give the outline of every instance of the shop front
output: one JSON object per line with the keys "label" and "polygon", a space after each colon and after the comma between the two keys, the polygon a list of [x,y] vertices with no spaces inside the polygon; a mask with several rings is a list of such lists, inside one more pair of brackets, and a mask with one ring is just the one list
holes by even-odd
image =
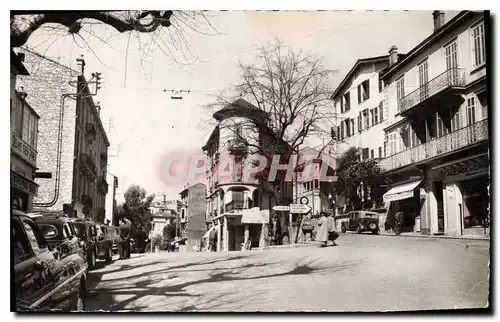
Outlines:
{"label": "shop front", "polygon": [[420,218],[423,205],[423,200],[426,196],[421,194],[421,187],[423,180],[421,179],[415,179],[395,185],[382,196],[387,209],[387,216],[383,227],[386,230],[390,230],[394,228],[396,216],[398,212],[403,212],[403,221],[402,232],[421,232],[421,222]]}
{"label": "shop front", "polygon": [[489,235],[490,221],[488,208],[489,206],[489,187],[490,183],[489,168],[489,160],[488,153],[483,153],[440,165],[433,168],[434,171],[439,171],[443,179],[443,192],[445,220],[445,234],[452,236],[482,236]]}
{"label": "shop front", "polygon": [[23,174],[18,171],[11,171],[10,178],[10,184],[11,202],[11,206],[24,212],[28,213],[32,211],[33,203],[33,198],[37,195],[38,189],[38,185],[29,178],[27,174]]}

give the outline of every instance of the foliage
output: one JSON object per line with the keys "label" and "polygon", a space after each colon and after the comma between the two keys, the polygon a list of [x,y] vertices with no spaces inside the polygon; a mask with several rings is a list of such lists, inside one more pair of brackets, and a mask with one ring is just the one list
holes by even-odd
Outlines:
{"label": "foliage", "polygon": [[163,238],[168,241],[169,241],[173,240],[176,234],[176,226],[173,224],[167,224],[163,229]]}
{"label": "foliage", "polygon": [[359,160],[360,149],[353,147],[345,152],[337,161],[338,166],[337,171],[338,180],[336,184],[337,195],[342,196],[346,201],[348,209],[358,210],[364,208],[372,207],[368,199],[376,200],[380,197],[378,191],[384,181],[377,161],[373,159],[363,160]]}
{"label": "foliage", "polygon": [[124,195],[125,199],[125,203],[118,207],[118,218],[128,218],[136,228],[148,233],[151,229],[152,216],[149,208],[154,198],[154,195],[147,196],[146,190],[137,185],[131,185],[127,190]]}

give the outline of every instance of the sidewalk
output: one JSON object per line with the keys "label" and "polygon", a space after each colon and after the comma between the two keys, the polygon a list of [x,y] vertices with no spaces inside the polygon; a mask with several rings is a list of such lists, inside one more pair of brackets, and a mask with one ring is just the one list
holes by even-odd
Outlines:
{"label": "sidewalk", "polygon": [[476,240],[485,240],[487,241],[491,239],[487,236],[458,236],[436,235],[430,235],[419,233],[411,232],[405,233],[401,233],[401,235],[397,236],[396,236],[394,232],[382,232],[382,231],[378,234],[384,236],[405,237],[412,237],[433,238],[454,239]]}

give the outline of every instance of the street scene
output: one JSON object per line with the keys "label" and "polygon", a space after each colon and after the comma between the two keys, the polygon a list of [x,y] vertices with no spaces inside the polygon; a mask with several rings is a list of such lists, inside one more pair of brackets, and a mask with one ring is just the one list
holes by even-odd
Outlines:
{"label": "street scene", "polygon": [[193,11],[169,10],[10,12],[10,188],[13,312],[386,312],[471,309],[486,313],[491,309],[490,114],[488,81],[490,18],[490,11],[431,10],[397,11]]}

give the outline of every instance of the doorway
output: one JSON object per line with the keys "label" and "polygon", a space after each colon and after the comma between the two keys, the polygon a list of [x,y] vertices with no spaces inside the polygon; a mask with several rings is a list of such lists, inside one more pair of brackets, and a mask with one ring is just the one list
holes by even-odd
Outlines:
{"label": "doorway", "polygon": [[443,182],[441,181],[437,181],[439,182],[434,182],[434,191],[437,203],[438,225],[438,233],[444,233],[445,228],[444,219],[444,210],[443,189]]}

